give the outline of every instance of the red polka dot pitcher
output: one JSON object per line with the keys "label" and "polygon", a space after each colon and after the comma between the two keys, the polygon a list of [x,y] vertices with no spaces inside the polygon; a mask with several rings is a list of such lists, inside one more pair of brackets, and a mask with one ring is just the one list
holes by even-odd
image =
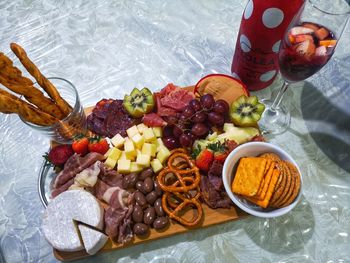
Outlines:
{"label": "red polka dot pitcher", "polygon": [[231,69],[232,75],[240,79],[248,86],[249,90],[255,91],[263,89],[269,86],[273,81],[277,75],[279,69],[278,62],[278,54],[282,36],[295,15],[303,5],[304,0],[291,0],[287,1],[275,0],[250,0],[247,4],[242,17],[241,24],[237,39],[236,46]]}

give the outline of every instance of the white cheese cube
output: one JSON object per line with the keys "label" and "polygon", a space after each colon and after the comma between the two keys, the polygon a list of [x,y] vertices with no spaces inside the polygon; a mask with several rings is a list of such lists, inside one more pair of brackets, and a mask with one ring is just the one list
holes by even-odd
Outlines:
{"label": "white cheese cube", "polygon": [[131,161],[129,160],[119,159],[118,162],[117,166],[117,170],[118,172],[123,174],[130,173],[130,171]]}

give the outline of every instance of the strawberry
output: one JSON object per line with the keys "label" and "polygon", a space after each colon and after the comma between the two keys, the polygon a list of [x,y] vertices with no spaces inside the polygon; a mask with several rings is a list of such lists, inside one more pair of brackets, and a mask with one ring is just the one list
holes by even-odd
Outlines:
{"label": "strawberry", "polygon": [[79,136],[75,137],[74,142],[73,141],[72,147],[75,153],[79,154],[84,155],[89,152],[88,146],[89,142],[88,138],[84,137],[84,135],[77,135]]}
{"label": "strawberry", "polygon": [[220,163],[224,163],[228,155],[228,153],[226,152],[215,152],[214,155],[214,160],[216,160],[220,162]]}
{"label": "strawberry", "polygon": [[64,165],[69,158],[70,157],[74,154],[74,152],[71,146],[72,145],[67,144],[65,145],[60,145],[53,147],[50,151],[47,156],[47,160],[53,164],[56,165]]}
{"label": "strawberry", "polygon": [[88,150],[91,152],[96,152],[101,154],[105,154],[108,150],[109,149],[109,145],[106,139],[99,136],[94,136],[89,139]]}
{"label": "strawberry", "polygon": [[209,169],[214,159],[214,155],[212,151],[207,149],[203,149],[196,158],[195,162],[198,168],[204,171],[209,171]]}
{"label": "strawberry", "polygon": [[222,143],[219,141],[217,141],[217,142],[206,145],[208,146],[206,147],[214,152],[214,160],[216,160],[220,162],[220,163],[224,163],[227,157],[229,152],[228,153],[227,141],[226,141],[223,143]]}

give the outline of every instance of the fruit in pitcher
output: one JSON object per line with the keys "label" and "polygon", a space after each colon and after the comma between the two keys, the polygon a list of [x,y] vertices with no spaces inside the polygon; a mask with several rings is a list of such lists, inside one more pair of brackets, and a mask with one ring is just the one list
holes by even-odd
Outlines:
{"label": "fruit in pitcher", "polygon": [[124,107],[130,115],[137,118],[141,117],[145,114],[151,112],[155,105],[155,101],[153,95],[153,94],[148,88],[144,88],[141,90],[134,88],[130,94],[131,95],[125,95],[123,102]]}
{"label": "fruit in pitcher", "polygon": [[242,95],[235,101],[231,104],[230,109],[230,116],[231,120],[235,125],[244,127],[256,125],[262,114],[265,108],[265,104],[259,103],[258,98],[255,96],[248,97],[244,95]]}

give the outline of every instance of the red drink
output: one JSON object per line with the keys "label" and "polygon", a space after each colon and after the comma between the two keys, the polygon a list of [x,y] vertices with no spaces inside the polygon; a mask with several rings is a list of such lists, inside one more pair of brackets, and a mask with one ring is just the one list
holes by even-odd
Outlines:
{"label": "red drink", "polygon": [[332,56],[337,41],[331,31],[326,28],[315,23],[303,22],[303,23],[290,29],[288,33],[285,35],[279,55],[279,64],[281,73],[286,80],[286,81],[293,82],[303,80],[314,74],[324,66]]}

